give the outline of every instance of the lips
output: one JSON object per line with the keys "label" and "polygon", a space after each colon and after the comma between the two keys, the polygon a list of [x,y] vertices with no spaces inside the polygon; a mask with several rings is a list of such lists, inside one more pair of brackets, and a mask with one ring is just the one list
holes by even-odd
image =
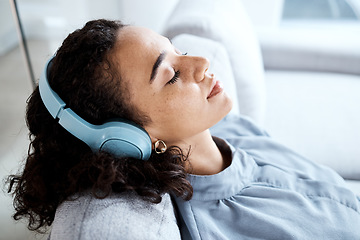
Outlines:
{"label": "lips", "polygon": [[214,78],[212,85],[211,90],[208,96],[207,95],[207,99],[209,99],[215,96],[224,90],[223,89],[223,88],[220,81],[215,79]]}

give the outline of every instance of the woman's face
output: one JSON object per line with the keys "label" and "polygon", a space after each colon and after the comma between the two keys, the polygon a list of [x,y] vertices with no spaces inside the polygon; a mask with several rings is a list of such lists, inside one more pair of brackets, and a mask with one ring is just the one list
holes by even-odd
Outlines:
{"label": "woman's face", "polygon": [[209,61],[205,58],[201,57],[184,55],[175,48],[168,39],[146,28],[129,26],[122,29],[119,34],[114,57],[127,90],[129,91],[131,104],[150,117],[151,121],[144,126],[153,141],[160,139],[171,145],[181,142],[200,133],[209,128],[219,121],[231,110],[232,104],[231,100],[219,85],[215,76],[207,72]]}

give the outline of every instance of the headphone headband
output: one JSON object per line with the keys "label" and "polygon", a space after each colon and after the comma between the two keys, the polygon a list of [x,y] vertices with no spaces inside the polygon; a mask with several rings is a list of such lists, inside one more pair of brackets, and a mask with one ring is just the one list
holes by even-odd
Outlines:
{"label": "headphone headband", "polygon": [[58,118],[59,115],[61,111],[65,108],[66,104],[58,95],[57,93],[53,91],[49,84],[47,79],[49,72],[50,66],[51,68],[53,58],[52,58],[48,60],[42,73],[39,82],[39,88],[41,97],[45,106],[54,119]]}
{"label": "headphone headband", "polygon": [[86,121],[69,108],[66,108],[66,103],[61,99],[57,93],[52,90],[47,79],[51,67],[52,57],[47,63],[41,76],[39,82],[39,89],[41,98],[45,106],[53,118],[58,120],[59,124],[65,128],[69,132],[76,137],[84,142],[95,152],[100,150],[108,152],[118,157],[131,157],[144,160],[148,160],[151,154],[151,139],[145,130],[136,124],[126,120],[113,121],[107,122],[101,125],[94,125]]}

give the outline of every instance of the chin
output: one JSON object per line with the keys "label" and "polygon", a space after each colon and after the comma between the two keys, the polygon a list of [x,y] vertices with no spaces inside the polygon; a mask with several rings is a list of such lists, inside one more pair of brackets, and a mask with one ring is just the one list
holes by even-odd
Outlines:
{"label": "chin", "polygon": [[216,124],[222,120],[232,109],[233,105],[233,102],[231,98],[224,92],[223,91],[222,96],[218,96],[218,97],[222,97],[217,99],[216,108],[214,105],[211,112],[211,116],[209,116],[210,122],[212,123],[210,127],[214,126]]}
{"label": "chin", "polygon": [[217,115],[218,119],[216,119],[216,123],[215,121],[214,125],[220,121],[228,114],[229,114],[232,109],[233,105],[233,103],[231,99],[229,98],[228,97],[228,101],[222,105],[218,112],[219,114]]}
{"label": "chin", "polygon": [[233,102],[231,98],[225,93],[226,97],[225,95],[225,100],[222,106],[222,112],[225,112],[224,117],[223,115],[221,119],[223,118],[232,110],[233,106]]}

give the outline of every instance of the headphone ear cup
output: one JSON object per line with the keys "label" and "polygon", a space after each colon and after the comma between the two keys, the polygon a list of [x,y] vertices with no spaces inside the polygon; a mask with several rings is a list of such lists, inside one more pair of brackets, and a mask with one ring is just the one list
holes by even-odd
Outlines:
{"label": "headphone ear cup", "polygon": [[115,156],[118,157],[130,157],[138,159],[144,159],[145,155],[149,155],[144,152],[137,146],[124,140],[118,139],[110,139],[106,141],[105,141],[101,147],[100,148],[101,151],[104,151],[110,153]]}
{"label": "headphone ear cup", "polygon": [[94,149],[105,151],[112,154],[117,157],[130,157],[144,160],[148,160],[151,154],[152,150],[152,145],[150,137],[146,131],[141,127],[133,123],[126,120],[117,120],[119,121],[108,122],[101,125],[97,126],[97,134],[96,135],[98,139],[102,139],[102,142],[94,145],[98,147],[91,147]]}

